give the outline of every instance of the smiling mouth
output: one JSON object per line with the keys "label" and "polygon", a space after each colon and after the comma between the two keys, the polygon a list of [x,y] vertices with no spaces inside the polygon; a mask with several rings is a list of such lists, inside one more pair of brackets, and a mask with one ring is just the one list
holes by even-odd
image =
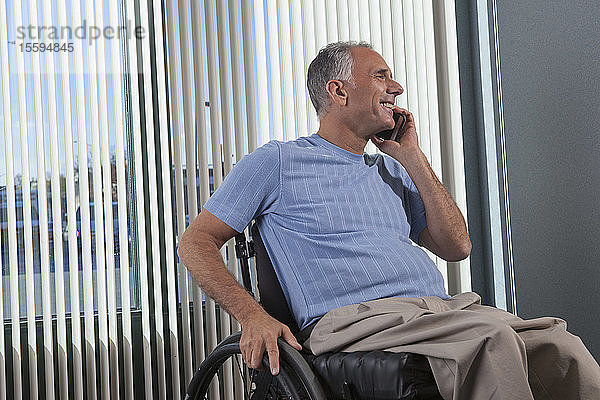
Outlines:
{"label": "smiling mouth", "polygon": [[380,102],[381,106],[393,115],[393,110],[392,108],[394,104],[392,103],[384,102]]}

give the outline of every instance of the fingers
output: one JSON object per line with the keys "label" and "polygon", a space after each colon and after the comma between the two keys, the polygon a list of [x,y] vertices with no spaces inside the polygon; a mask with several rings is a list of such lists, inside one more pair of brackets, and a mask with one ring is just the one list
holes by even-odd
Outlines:
{"label": "fingers", "polygon": [[301,350],[302,346],[298,342],[288,327],[269,316],[265,321],[259,321],[255,319],[242,328],[242,334],[240,340],[240,350],[244,361],[251,369],[257,369],[261,367],[264,353],[266,349],[269,361],[269,369],[273,375],[277,375],[280,369],[279,360],[279,351],[277,341],[280,336],[288,343],[297,350]]}
{"label": "fingers", "polygon": [[407,120],[407,122],[412,121],[414,121],[414,118],[411,112],[410,113],[407,109],[399,107],[400,106],[394,106],[393,109],[396,112],[398,112],[406,116]]}
{"label": "fingers", "polygon": [[296,349],[300,351],[302,348],[301,344],[297,341],[296,337],[291,333],[290,329],[286,326],[283,330],[282,335],[283,339],[289,344]]}
{"label": "fingers", "polygon": [[252,350],[244,332],[243,331],[239,344],[240,350],[244,363],[245,363],[249,365],[251,358],[251,350]]}
{"label": "fingers", "polygon": [[277,344],[276,340],[268,343],[267,344],[267,352],[269,360],[271,374],[276,376],[279,372],[279,353]]}
{"label": "fingers", "polygon": [[242,339],[240,342],[240,353],[241,351],[243,361],[252,369],[257,369],[261,366],[262,362],[262,358],[264,351],[264,347],[262,343],[258,343],[252,340],[246,340]]}
{"label": "fingers", "polygon": [[374,135],[370,138],[373,143],[378,147],[382,144],[383,144],[384,140],[376,136],[378,135]]}
{"label": "fingers", "polygon": [[265,342],[259,342],[261,343],[254,342],[254,345],[240,343],[240,350],[244,361],[251,369],[259,369],[262,365],[263,356],[266,349],[268,355],[270,372],[276,376],[279,372],[279,353],[277,343],[277,336],[272,336],[274,337],[264,338]]}
{"label": "fingers", "polygon": [[259,369],[262,363],[262,358],[264,351],[264,347],[263,349],[261,345],[261,348],[252,348],[251,353],[250,362],[247,364],[253,369]]}

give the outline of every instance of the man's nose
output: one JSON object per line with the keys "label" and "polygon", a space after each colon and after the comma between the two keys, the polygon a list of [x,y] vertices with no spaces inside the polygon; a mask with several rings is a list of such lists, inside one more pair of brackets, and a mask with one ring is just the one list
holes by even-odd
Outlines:
{"label": "man's nose", "polygon": [[387,91],[390,94],[399,95],[403,93],[404,89],[399,83],[392,79],[391,79],[387,82],[389,82],[388,86]]}

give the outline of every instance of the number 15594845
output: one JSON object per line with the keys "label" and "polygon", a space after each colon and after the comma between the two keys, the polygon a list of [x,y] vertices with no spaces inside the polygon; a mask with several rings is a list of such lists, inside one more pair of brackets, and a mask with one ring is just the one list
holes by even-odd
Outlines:
{"label": "number 15594845", "polygon": [[42,43],[21,43],[17,45],[22,52],[47,52],[45,51],[54,52],[73,52],[74,48],[72,43],[48,43],[50,44]]}

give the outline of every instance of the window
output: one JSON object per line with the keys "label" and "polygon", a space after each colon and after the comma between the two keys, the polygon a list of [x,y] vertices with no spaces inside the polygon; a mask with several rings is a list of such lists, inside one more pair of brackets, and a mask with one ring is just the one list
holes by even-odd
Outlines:
{"label": "window", "polygon": [[[123,83],[116,94],[113,79],[124,71],[124,53],[114,54],[111,41],[118,41],[120,50],[125,36],[118,37],[117,31],[127,24],[119,23],[117,27],[109,20],[109,0],[104,1],[104,15],[97,15],[93,2],[80,1],[82,21],[75,21],[71,10],[75,4],[71,1],[51,0],[50,16],[44,14],[43,2],[38,0],[37,21],[33,21],[33,12],[26,1],[5,0],[7,24],[4,28],[8,39],[7,57],[8,77],[3,77],[9,96],[9,109],[0,114],[3,127],[12,133],[12,149],[7,148],[7,137],[0,141],[2,160],[0,167],[0,200],[2,236],[2,273],[4,318],[9,318],[11,304],[17,304],[10,296],[10,248],[15,245],[17,252],[20,317],[25,317],[27,300],[26,279],[27,261],[25,241],[28,235],[33,251],[32,261],[35,293],[35,316],[42,316],[41,277],[42,258],[49,261],[52,314],[56,314],[55,278],[58,271],[64,273],[64,298],[65,312],[70,313],[70,260],[75,258],[78,274],[80,302],[82,306],[90,288],[84,286],[83,268],[87,261],[91,263],[94,310],[98,310],[98,260],[102,256],[104,269],[112,257],[114,263],[116,307],[121,307],[120,270],[118,173],[125,177],[125,187],[132,187],[129,164],[133,160],[124,148],[124,166],[118,165],[117,135],[122,134],[121,142],[127,144],[129,139],[127,120],[117,129],[116,107],[123,109],[128,92]],[[136,251],[129,232],[132,213],[129,189],[125,204],[130,257]],[[69,247],[69,209],[74,209],[76,246]],[[48,248],[46,254],[41,244],[40,230],[48,230]],[[7,186],[12,180],[15,206],[10,208]],[[89,223],[82,217],[81,208],[85,202],[89,204]],[[114,56],[121,57],[121,70],[112,70]],[[40,220],[41,201],[45,201],[47,221]],[[84,73],[81,88],[77,82],[78,64]],[[138,306],[138,297],[136,291],[131,291],[131,305]],[[95,204],[101,204],[99,215],[103,224],[96,223]],[[45,184],[46,200],[40,199],[39,184]],[[31,213],[31,227],[23,217],[24,208]],[[104,240],[97,248],[96,237],[100,228]],[[15,219],[16,232],[10,230],[9,215]],[[79,150],[80,140],[86,141],[87,151]],[[104,30],[100,39],[100,28],[114,28],[114,34]],[[30,206],[24,205],[23,196],[30,196]],[[62,6],[66,11],[64,22],[59,14]],[[74,46],[79,46],[82,51],[78,59]],[[13,172],[12,177],[7,176],[9,161]],[[85,100],[83,104],[77,104],[81,92]],[[82,231],[89,231],[88,238],[82,240]],[[40,105],[43,117],[36,120]],[[90,257],[86,260],[87,245],[91,250]],[[44,161],[41,165],[38,160],[39,152]],[[113,251],[107,246],[110,240],[113,244]],[[52,173],[59,177],[52,182]],[[40,79],[36,87],[36,73]],[[36,138],[41,134],[43,138],[41,142]],[[80,173],[88,173],[83,180]],[[98,75],[90,74],[94,68]],[[21,61],[24,69],[18,70]],[[84,131],[78,124],[86,125]],[[60,208],[55,214],[53,207]],[[55,71],[50,77],[50,68]],[[130,262],[127,268],[134,268]]]}

